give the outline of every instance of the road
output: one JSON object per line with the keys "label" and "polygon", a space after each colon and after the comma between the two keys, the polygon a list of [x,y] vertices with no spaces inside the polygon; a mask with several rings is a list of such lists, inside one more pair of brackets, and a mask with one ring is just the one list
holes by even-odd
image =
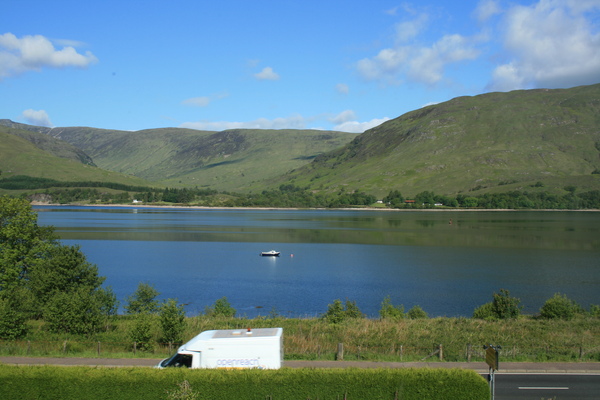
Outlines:
{"label": "road", "polygon": [[[501,364],[501,370],[495,373],[496,386],[495,393],[495,400],[538,400],[542,399],[571,400],[600,399],[600,363],[512,363],[508,362]],[[446,368],[455,368],[472,369],[487,378],[489,369],[485,363],[421,362],[367,362],[345,361],[304,361],[292,360],[284,362],[284,366],[290,368]],[[12,365],[50,365],[73,366],[77,365],[115,367],[129,367],[133,366],[150,367],[157,365],[159,359],[144,359],[140,358],[124,359],[94,358],[54,358],[32,357],[0,357],[0,363]]]}
{"label": "road", "polygon": [[496,379],[495,400],[538,400],[542,399],[571,400],[600,399],[600,375],[596,374],[587,374],[583,375],[577,374],[501,374],[497,373],[495,379]]}

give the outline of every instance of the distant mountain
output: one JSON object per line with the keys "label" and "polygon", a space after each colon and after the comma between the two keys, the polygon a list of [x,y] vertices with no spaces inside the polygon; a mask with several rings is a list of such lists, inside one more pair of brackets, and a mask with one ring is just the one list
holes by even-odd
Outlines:
{"label": "distant mountain", "polygon": [[149,186],[150,184],[142,179],[101,169],[93,165],[90,158],[80,150],[67,143],[38,132],[18,129],[14,127],[7,127],[5,120],[0,120],[0,164],[1,178],[19,175],[24,175],[52,179],[62,181],[79,181],[112,182],[135,186]]}
{"label": "distant mountain", "polygon": [[81,127],[48,128],[15,123],[9,120],[0,120],[1,125],[43,134],[76,148],[98,167],[108,170],[135,176],[151,182],[157,186],[182,187],[206,187],[223,191],[243,191],[255,184],[261,191],[260,182],[266,179],[271,179],[308,163],[317,156],[341,147],[358,135],[353,133],[311,130],[260,130],[244,129],[215,132],[176,128],[151,129],[133,132]]}
{"label": "distant mountain", "polygon": [[[600,189],[600,84],[567,89],[545,90],[526,90],[456,98],[449,101],[415,110],[358,135],[350,133],[309,130],[231,130],[215,132],[175,128],[154,129],[131,132],[82,127],[48,128],[15,123],[9,120],[0,120],[0,127],[32,145],[19,151],[19,155],[37,163],[38,157],[51,155],[150,181],[155,186],[184,187],[205,187],[222,191],[260,191],[288,183],[315,190],[333,192],[358,190],[382,197],[394,189],[409,197],[425,190],[447,195],[518,190],[562,192],[567,185],[582,190]],[[0,169],[7,170],[5,152],[15,152],[5,146],[0,152]],[[37,173],[49,173],[46,168]]]}
{"label": "distant mountain", "polygon": [[289,182],[319,190],[331,191],[360,189],[369,193],[383,195],[398,189],[402,194],[413,195],[426,190],[441,194],[455,194],[461,192],[525,190],[533,186],[556,191],[569,184],[588,189],[600,189],[600,84],[569,89],[516,91],[505,93],[492,93],[469,97],[461,97],[410,112],[363,133],[342,148],[317,157],[308,165],[289,173],[270,184],[274,186],[282,182]]}

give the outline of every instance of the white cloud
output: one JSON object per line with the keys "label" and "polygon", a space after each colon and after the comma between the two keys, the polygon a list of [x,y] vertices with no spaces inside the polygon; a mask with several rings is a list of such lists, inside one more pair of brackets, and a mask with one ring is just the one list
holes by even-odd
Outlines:
{"label": "white cloud", "polygon": [[209,121],[187,122],[180,125],[180,127],[193,129],[213,131],[221,131],[231,129],[305,129],[306,127],[307,119],[297,114],[284,118],[278,118],[270,120],[265,118],[261,118],[251,121],[242,122],[222,121]]}
{"label": "white cloud", "polygon": [[503,45],[508,61],[494,70],[492,80],[488,87],[491,90],[507,90],[540,87],[554,88],[559,87],[569,87],[600,82],[600,35],[589,20],[585,13],[600,8],[600,1],[572,0],[541,0],[532,6],[513,6],[506,14],[504,23],[505,31],[503,38]]}
{"label": "white cloud", "polygon": [[477,6],[473,14],[479,22],[484,22],[493,16],[498,14],[502,12],[497,0],[481,0]]}
{"label": "white cloud", "polygon": [[337,125],[345,123],[356,119],[356,115],[354,111],[350,110],[346,110],[329,119],[331,122],[337,124]]}
{"label": "white cloud", "polygon": [[66,46],[61,49],[56,49],[50,40],[45,37],[40,35],[31,36],[29,35],[18,39],[13,33],[6,33],[0,36],[0,79],[17,75],[32,70],[38,71],[44,68],[60,68],[71,67],[84,68],[93,63],[99,60],[89,51],[84,54],[78,53],[73,46]]}
{"label": "white cloud", "polygon": [[343,83],[340,83],[335,86],[335,90],[340,94],[346,95],[349,93],[349,89],[350,90],[348,85]]}
{"label": "white cloud", "polygon": [[279,80],[280,76],[276,73],[274,71],[271,67],[264,67],[262,71],[254,75],[255,78],[259,80]]}
{"label": "white cloud", "polygon": [[207,107],[210,102],[211,101],[209,97],[193,97],[195,98],[190,98],[182,101],[182,104],[185,105],[200,107]]}
{"label": "white cloud", "polygon": [[333,127],[332,130],[337,131],[349,132],[358,133],[362,133],[367,130],[377,126],[389,120],[390,118],[385,117],[380,119],[373,119],[369,121],[364,122],[352,121],[348,121],[340,124]]}
{"label": "white cloud", "polygon": [[383,49],[374,57],[360,60],[357,64],[358,71],[366,80],[381,80],[387,83],[399,83],[408,77],[415,81],[432,85],[442,80],[445,67],[449,64],[477,58],[479,51],[474,47],[475,39],[471,39],[458,34],[446,35],[428,47],[407,45]]}
{"label": "white cloud", "polygon": [[51,127],[53,126],[47,113],[45,110],[38,110],[28,109],[22,112],[21,118],[25,120],[28,124],[39,126]]}
{"label": "white cloud", "polygon": [[288,117],[271,119],[261,118],[251,121],[240,122],[238,121],[207,121],[187,122],[180,125],[180,127],[185,128],[210,131],[220,131],[232,129],[314,129],[327,130],[327,128],[315,128],[307,126],[319,120],[326,120],[331,124],[336,124],[329,130],[349,132],[361,133],[390,119],[389,118],[373,119],[370,121],[362,122],[356,121],[356,116],[353,110],[346,110],[334,116],[328,116],[325,114],[315,117],[307,117],[297,114],[292,115]]}

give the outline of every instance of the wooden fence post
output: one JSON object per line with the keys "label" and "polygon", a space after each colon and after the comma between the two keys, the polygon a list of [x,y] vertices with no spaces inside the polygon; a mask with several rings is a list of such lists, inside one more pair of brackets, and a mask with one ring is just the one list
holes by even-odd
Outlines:
{"label": "wooden fence post", "polygon": [[467,346],[467,362],[471,362],[471,359],[472,347],[470,343],[468,343]]}
{"label": "wooden fence post", "polygon": [[344,356],[344,354],[343,343],[338,343],[336,360],[341,361],[343,360]]}
{"label": "wooden fence post", "polygon": [[67,344],[67,340],[66,339],[63,343],[63,353],[66,353]]}
{"label": "wooden fence post", "polygon": [[438,346],[439,352],[439,360],[442,361],[443,361],[443,348],[442,344],[439,344],[439,348]]}
{"label": "wooden fence post", "polygon": [[134,349],[134,355],[136,354],[137,350],[137,343],[135,340],[133,344],[134,344],[133,351]]}
{"label": "wooden fence post", "polygon": [[97,343],[97,355],[100,356],[101,350],[101,343],[99,340]]}

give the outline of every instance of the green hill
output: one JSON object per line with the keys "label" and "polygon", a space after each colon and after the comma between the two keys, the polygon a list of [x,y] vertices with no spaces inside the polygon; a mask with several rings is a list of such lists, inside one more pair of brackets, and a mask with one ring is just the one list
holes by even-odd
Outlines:
{"label": "green hill", "polygon": [[147,186],[151,184],[142,179],[105,170],[94,166],[89,157],[79,150],[68,144],[52,138],[44,134],[30,131],[23,131],[19,129],[0,126],[0,169],[3,177],[22,175],[65,181],[88,181],[121,183],[127,185]]}
{"label": "green hill", "polygon": [[312,163],[270,183],[273,187],[285,181],[323,191],[354,190],[358,189],[381,196],[395,189],[406,195],[414,195],[422,191],[433,191],[439,194],[454,194],[462,192],[501,191],[541,187],[545,190],[561,190],[567,184],[589,189],[600,189],[600,88],[600,84],[569,89],[517,91],[456,98],[449,101],[410,112],[363,133],[343,148],[318,157]]}
{"label": "green hill", "polygon": [[8,120],[0,120],[1,124],[46,134],[74,146],[90,157],[95,165],[104,169],[131,175],[153,182],[157,186],[182,187],[207,187],[222,191],[243,191],[255,184],[262,190],[259,182],[279,176],[292,169],[301,167],[319,155],[342,146],[358,135],[354,133],[308,130],[260,130],[244,129],[215,132],[176,128],[151,129],[133,132],[81,127],[47,128],[18,124]]}

